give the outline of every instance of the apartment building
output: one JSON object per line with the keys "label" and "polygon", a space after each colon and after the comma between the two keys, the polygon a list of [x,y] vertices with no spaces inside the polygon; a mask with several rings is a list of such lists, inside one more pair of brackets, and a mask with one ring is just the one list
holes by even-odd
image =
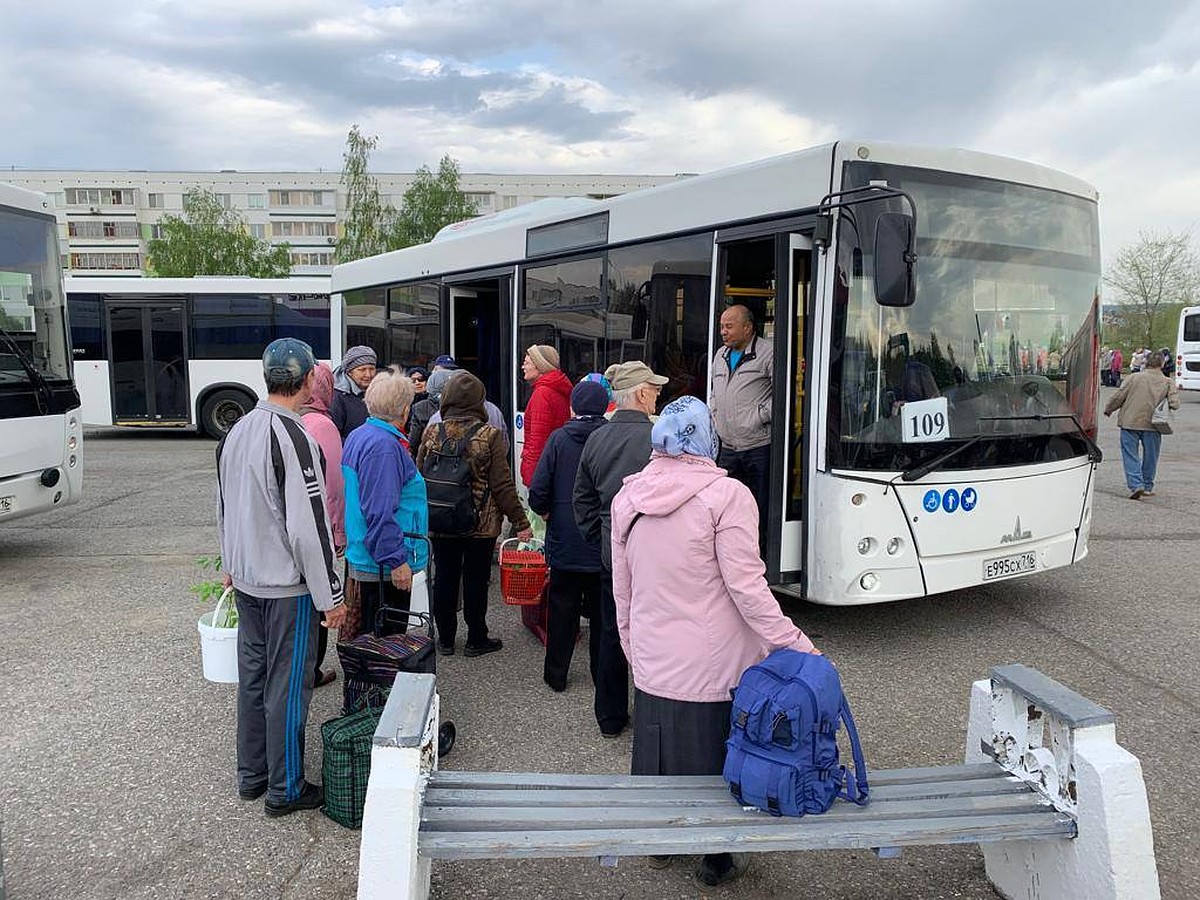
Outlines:
{"label": "apartment building", "polygon": [[[334,248],[345,212],[345,194],[340,185],[340,172],[174,172],[33,170],[0,171],[0,180],[50,195],[59,224],[64,267],[68,274],[99,276],[137,276],[145,273],[148,241],[159,236],[159,221],[167,214],[182,215],[184,194],[197,187],[213,192],[223,204],[240,212],[253,236],[290,246],[293,275],[329,274],[334,263]],[[667,182],[681,176],[641,175],[511,175],[462,173],[460,184],[482,216],[548,197],[590,197],[600,199]],[[398,207],[413,178],[412,173],[377,174],[384,201]]]}

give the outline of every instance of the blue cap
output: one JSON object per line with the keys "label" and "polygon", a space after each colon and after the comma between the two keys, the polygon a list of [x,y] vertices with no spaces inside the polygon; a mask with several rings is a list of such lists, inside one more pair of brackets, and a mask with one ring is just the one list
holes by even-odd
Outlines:
{"label": "blue cap", "polygon": [[263,366],[265,374],[276,377],[297,377],[304,376],[315,367],[316,363],[312,349],[307,343],[295,338],[281,338],[269,343],[263,354]]}
{"label": "blue cap", "polygon": [[459,368],[453,357],[449,355],[439,355],[433,362],[433,366],[448,369],[455,369]]}

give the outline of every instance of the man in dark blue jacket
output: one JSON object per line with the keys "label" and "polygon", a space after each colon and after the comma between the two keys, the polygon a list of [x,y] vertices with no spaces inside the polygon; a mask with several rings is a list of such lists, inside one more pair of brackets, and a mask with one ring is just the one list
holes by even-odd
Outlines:
{"label": "man in dark blue jacket", "polygon": [[547,520],[546,548],[551,569],[548,600],[548,616],[544,682],[558,693],[565,689],[582,614],[591,620],[589,631],[589,656],[592,679],[596,683],[600,641],[601,558],[599,546],[586,541],[576,525],[573,509],[573,491],[580,458],[588,438],[595,430],[607,424],[604,415],[608,402],[607,390],[598,382],[586,381],[575,386],[570,394],[571,419],[550,435],[538,463],[529,490],[530,508]]}

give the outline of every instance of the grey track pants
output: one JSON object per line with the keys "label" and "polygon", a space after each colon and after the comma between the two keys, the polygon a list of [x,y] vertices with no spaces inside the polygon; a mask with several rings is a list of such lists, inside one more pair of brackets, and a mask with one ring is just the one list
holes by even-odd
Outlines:
{"label": "grey track pants", "polygon": [[267,798],[274,802],[291,802],[299,797],[304,785],[304,738],[314,680],[314,664],[320,619],[309,595],[280,599],[258,598],[238,592],[237,597],[239,620],[238,647],[239,668],[237,742],[238,786],[242,791],[268,785]]}

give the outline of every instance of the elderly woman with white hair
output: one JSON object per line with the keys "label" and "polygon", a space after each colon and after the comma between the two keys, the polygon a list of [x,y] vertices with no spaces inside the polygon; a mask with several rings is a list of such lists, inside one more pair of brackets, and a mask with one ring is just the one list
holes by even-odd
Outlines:
{"label": "elderly woman with white hair", "polygon": [[[404,429],[415,393],[409,377],[385,370],[372,379],[364,397],[369,415],[364,424],[353,431],[345,441],[342,459],[346,501],[345,518],[348,572],[347,597],[358,599],[358,628],[343,626],[338,639],[347,641],[361,631],[374,631],[377,611],[383,606],[408,610],[413,573],[425,569],[429,556],[426,542],[410,535],[426,535],[428,516],[425,482],[416,466]],[[347,619],[355,619],[353,606]]]}
{"label": "elderly woman with white hair", "polygon": [[[749,489],[716,465],[717,443],[709,408],[695,397],[684,396],[666,405],[651,432],[652,456],[644,470],[626,478],[611,507],[613,589],[620,642],[632,668],[635,696],[632,773],[652,775],[702,775],[722,773],[731,714],[731,694],[744,670],[780,647],[816,653],[811,640],[782,613],[766,582],[764,565],[758,553],[758,507]],[[745,862],[728,854],[706,854],[695,877],[706,887],[726,882],[740,875]],[[654,857],[658,865],[670,864],[668,857]]]}

